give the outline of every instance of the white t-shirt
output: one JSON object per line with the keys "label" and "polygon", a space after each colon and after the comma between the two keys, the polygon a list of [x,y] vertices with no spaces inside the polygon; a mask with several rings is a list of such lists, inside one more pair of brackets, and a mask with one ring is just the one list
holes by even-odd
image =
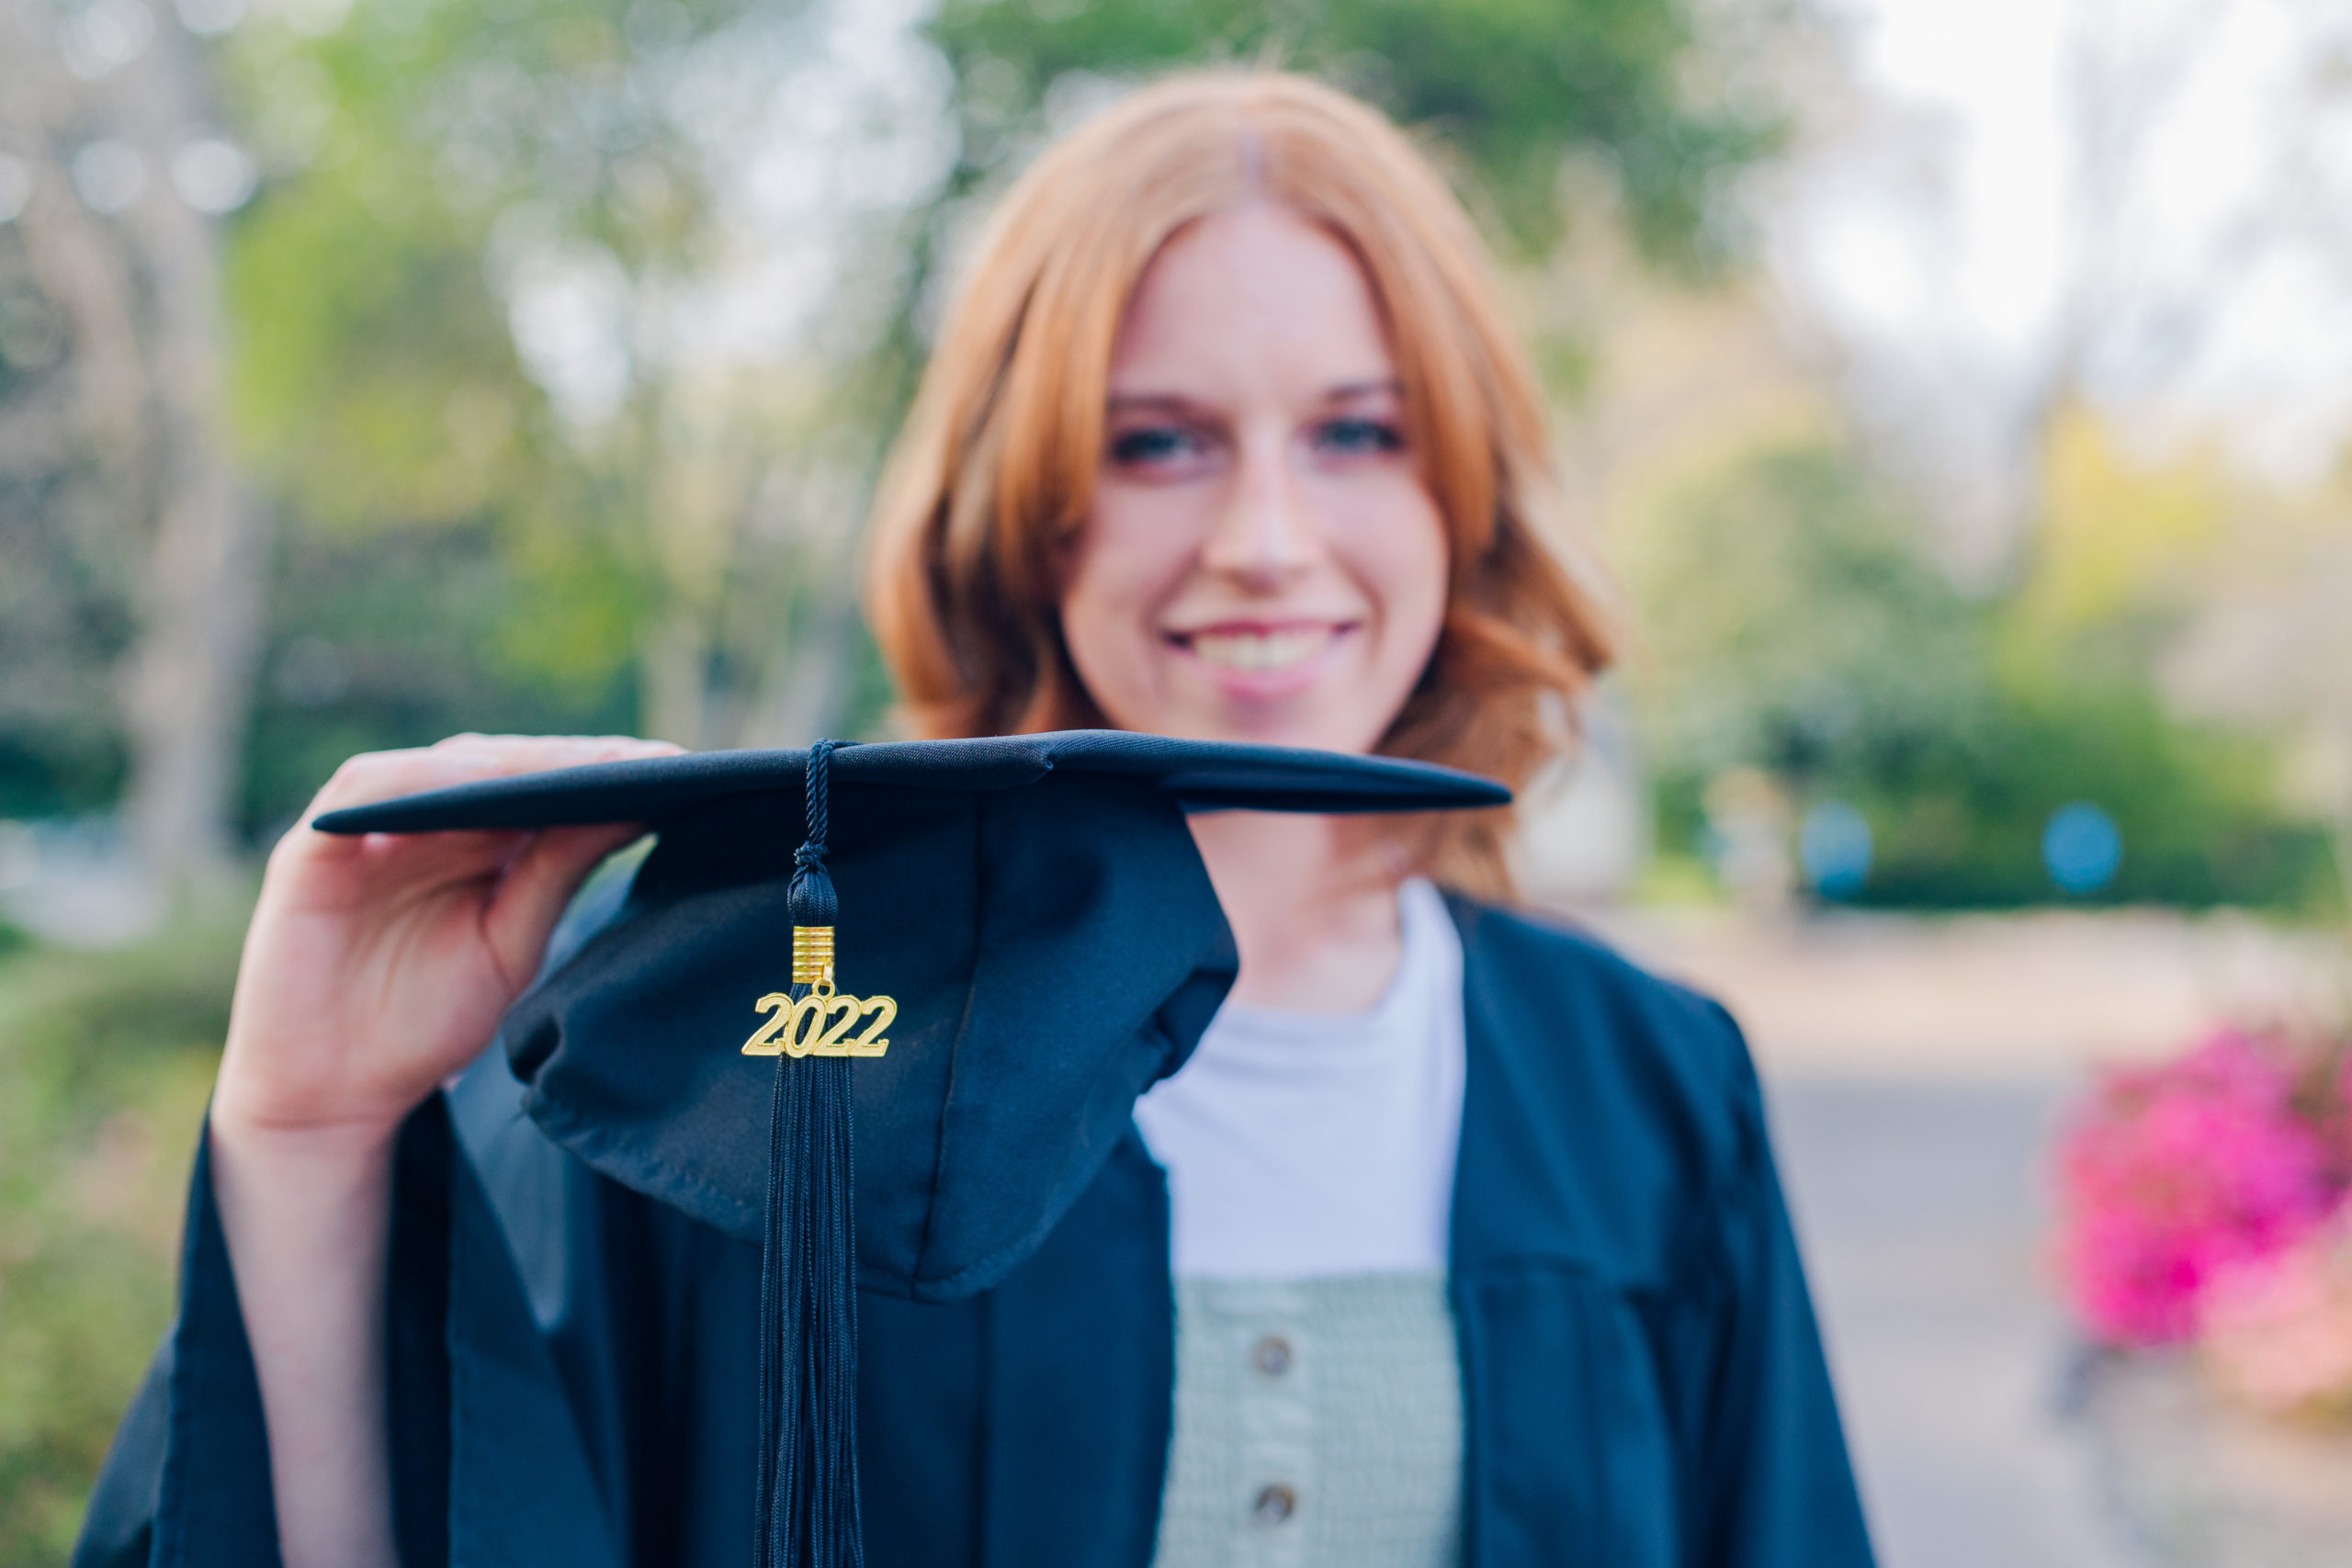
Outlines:
{"label": "white t-shirt", "polygon": [[1283,1279],[1445,1268],[1466,1057],[1460,939],[1439,892],[1417,878],[1399,888],[1402,958],[1385,996],[1368,1011],[1331,1014],[1226,1004],[1184,1066],[1139,1100],[1134,1112],[1148,1148],[1170,1176],[1173,1271],[1182,1278]]}

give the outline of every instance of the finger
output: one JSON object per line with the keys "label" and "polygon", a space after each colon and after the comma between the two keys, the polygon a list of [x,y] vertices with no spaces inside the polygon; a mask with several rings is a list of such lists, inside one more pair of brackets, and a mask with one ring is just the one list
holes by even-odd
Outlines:
{"label": "finger", "polygon": [[361,754],[347,760],[313,799],[311,817],[327,810],[379,802],[397,795],[462,784],[589,763],[676,754],[679,749],[668,743],[621,737],[454,737],[433,747]]}
{"label": "finger", "polygon": [[433,747],[361,754],[347,760],[315,797],[302,825],[285,836],[270,855],[270,882],[288,889],[301,888],[303,903],[335,902],[368,888],[419,887],[498,875],[526,836],[515,832],[456,830],[442,833],[352,836],[321,834],[309,824],[322,813],[469,783],[598,762],[677,754],[679,749],[670,743],[628,737],[543,737],[465,735],[451,738]]}
{"label": "finger", "polygon": [[293,874],[300,866],[311,863],[355,861],[366,852],[366,840],[361,838],[322,834],[311,826],[315,818],[332,810],[368,804],[436,786],[445,780],[447,760],[435,760],[423,749],[356,754],[345,760],[314,795],[300,819],[275,843],[267,860],[272,879]]}
{"label": "finger", "polygon": [[492,735],[469,732],[446,738],[426,750],[438,753],[460,752],[497,760],[507,766],[518,761],[527,764],[540,759],[561,759],[555,765],[569,765],[582,760],[605,760],[620,757],[678,754],[683,749],[670,742],[627,736],[553,736]]}
{"label": "finger", "polygon": [[483,919],[483,931],[502,972],[517,991],[537,972],[553,928],[585,879],[609,854],[644,834],[641,824],[601,824],[546,829],[517,854],[503,877]]}

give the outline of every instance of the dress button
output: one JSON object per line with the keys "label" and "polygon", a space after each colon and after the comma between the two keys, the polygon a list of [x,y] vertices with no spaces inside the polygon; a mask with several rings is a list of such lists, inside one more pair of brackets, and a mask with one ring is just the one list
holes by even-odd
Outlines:
{"label": "dress button", "polygon": [[1279,1377],[1288,1370],[1292,1362],[1292,1350],[1287,1341],[1279,1336],[1270,1335],[1259,1340],[1251,1349],[1251,1363],[1258,1371],[1269,1377]]}
{"label": "dress button", "polygon": [[1296,1491],[1287,1483],[1276,1483],[1266,1486],[1257,1495],[1252,1506],[1252,1517],[1259,1525],[1269,1527],[1280,1526],[1293,1516],[1297,1505]]}

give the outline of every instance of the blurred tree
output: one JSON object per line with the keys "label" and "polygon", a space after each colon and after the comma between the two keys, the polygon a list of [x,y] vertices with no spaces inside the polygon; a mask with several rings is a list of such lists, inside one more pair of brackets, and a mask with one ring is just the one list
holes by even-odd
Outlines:
{"label": "blurred tree", "polygon": [[1558,238],[1565,215],[1558,195],[1565,159],[1573,152],[1601,160],[1616,175],[1635,232],[1652,261],[1682,265],[1724,258],[1736,238],[1723,187],[1775,143],[1779,115],[1762,96],[1766,85],[1722,68],[1744,28],[1786,20],[1769,7],[1696,6],[1684,0],[946,0],[929,28],[956,70],[963,159],[957,180],[972,182],[1027,150],[1056,114],[1083,102],[1087,80],[1128,79],[1182,64],[1270,60],[1328,75],[1379,104],[1404,123],[1436,134],[1462,161],[1476,199],[1502,220],[1502,237],[1538,254]]}
{"label": "blurred tree", "polygon": [[[175,330],[199,374],[167,389],[209,417],[223,408],[281,525],[265,554],[256,506],[236,508],[235,548],[160,554],[122,516],[110,452],[135,450],[124,410],[164,395],[142,353],[139,261],[119,249],[70,266],[27,297],[72,328],[71,370],[44,379],[44,410],[81,400],[62,447],[36,421],[0,428],[52,457],[8,468],[13,495],[42,495],[41,591],[0,606],[0,646],[39,642],[55,672],[9,694],[27,716],[0,758],[28,810],[103,802],[122,769],[174,735],[232,746],[243,725],[257,635],[266,680],[247,766],[247,825],[279,821],[324,758],[299,736],[379,744],[461,725],[626,724],[699,745],[776,742],[858,723],[878,690],[848,593],[856,530],[875,468],[920,368],[936,264],[967,202],[1105,84],[1193,62],[1278,55],[1333,76],[1435,134],[1466,188],[1518,254],[1539,255],[1560,232],[1562,170],[1574,159],[1611,168],[1652,263],[1702,266],[1733,244],[1722,187],[1770,143],[1772,118],[1730,88],[1718,51],[1725,28],[1767,9],[1660,0],[1375,0],[1350,6],[951,4],[925,24],[829,0],[525,0],[489,9],[418,0],[305,0],[245,17],[238,0],[175,0],[210,34],[220,96],[252,150],[224,261],[228,313]],[[6,0],[45,40],[147,29],[125,59],[179,72],[174,136],[210,121],[205,61],[181,19],[119,0]],[[88,245],[104,222],[69,201],[52,222],[9,225],[0,241]],[[139,636],[169,622],[152,600],[219,640],[181,660],[140,655]],[[86,723],[107,660],[149,672],[126,685],[128,729]],[[205,669],[232,703],[164,702],[160,672]],[[216,842],[229,798],[216,777],[197,813]],[[66,188],[52,157],[37,202]]]}
{"label": "blurred tree", "polygon": [[[681,461],[661,320],[665,290],[690,281],[722,243],[718,178],[683,95],[715,36],[772,26],[778,12],[732,3],[600,5],[564,0],[499,7],[364,5],[325,34],[254,28],[237,59],[239,88],[281,174],[241,234],[232,276],[241,338],[235,408],[256,459],[316,532],[354,543],[384,529],[447,530],[495,523],[513,565],[506,612],[531,633],[504,639],[506,660],[576,687],[642,665],[650,727],[695,744],[728,743],[700,720],[701,680],[672,669],[707,659],[714,638],[678,631],[713,618],[696,546],[718,522],[677,504]],[[740,514],[740,494],[704,509]]]}
{"label": "blurred tree", "polygon": [[1646,730],[1659,768],[1705,776],[1740,765],[1760,766],[1805,790],[1822,774],[1862,771],[1900,786],[1981,731],[1993,706],[1982,615],[1917,547],[1900,497],[1832,447],[1803,446],[1764,449],[1705,478],[1661,519],[1627,570],[1644,614],[1643,688],[1652,720]]}
{"label": "blurred tree", "polygon": [[1661,839],[1681,849],[1699,843],[1709,781],[1740,768],[1762,769],[1799,803],[1837,799],[1863,812],[1876,844],[1869,878],[1849,895],[1856,902],[1946,906],[2025,904],[2053,896],[2041,856],[2041,832],[2053,810],[2076,800],[2097,804],[2121,829],[2124,859],[2105,899],[2312,908],[2331,899],[2326,833],[2285,807],[2277,747],[2240,728],[2182,720],[2166,711],[2144,660],[2107,657],[2116,625],[2144,600],[2112,600],[2066,637],[2052,633],[2052,604],[2081,603],[2131,555],[2118,549],[2052,551],[2066,569],[1993,598],[1966,595],[1923,551],[1921,517],[1838,448],[1815,445],[1752,452],[1706,477],[1663,513],[1630,572],[1650,634],[1637,690],[1661,796]]}
{"label": "blurred tree", "polygon": [[[1693,264],[1722,251],[1716,188],[1770,141],[1763,114],[1699,100],[1695,21],[1676,0],[1586,0],[1573,12],[1494,2],[1292,9],[1270,24],[1240,6],[951,6],[927,27],[944,75],[926,88],[920,59],[872,64],[875,41],[842,43],[852,13],[831,7],[548,4],[498,12],[362,4],[328,34],[253,28],[237,54],[239,94],[279,173],[240,230],[232,276],[241,329],[236,408],[256,459],[301,516],[334,535],[494,520],[527,634],[508,639],[507,655],[575,686],[633,671],[642,727],[697,745],[786,740],[837,726],[872,669],[845,592],[864,494],[922,362],[926,299],[962,202],[1049,130],[1050,111],[1089,83],[1275,45],[1441,131],[1523,249],[1540,249],[1557,231],[1562,163],[1577,150],[1615,162],[1657,256]],[[731,366],[681,325],[744,260],[745,204],[778,134],[769,99],[830,95],[820,142],[787,150],[797,182],[842,187],[817,213],[836,231],[817,321],[781,365]]]}
{"label": "blurred tree", "polygon": [[[2334,152],[2352,114],[2352,14],[2332,6],[2055,0],[2013,17],[1970,18],[1983,60],[2012,49],[2008,73],[1956,57],[1890,69],[1886,62],[1940,36],[1923,12],[1894,19],[1911,39],[1821,98],[1826,179],[1784,208],[1786,271],[1809,315],[1834,334],[1855,414],[1929,479],[1924,488],[1948,536],[1943,549],[1984,580],[2023,576],[2083,408],[2164,413],[2173,431],[2208,421],[2267,465],[2312,466],[2348,429],[2334,394],[2347,364],[2343,337],[2321,326],[2343,284],[2352,171]],[[1835,237],[1859,222],[1873,235],[1870,275],[1845,270]],[[2247,313],[2253,299],[2311,330],[2273,342]],[[2212,178],[2189,179],[2197,156],[2215,158]],[[1976,200],[1987,179],[2002,183],[2005,200]],[[2042,213],[2030,231],[2018,218],[2030,206]]]}
{"label": "blurred tree", "polygon": [[2134,453],[2100,421],[2079,410],[2052,444],[2049,518],[2037,543],[2031,626],[2037,643],[2101,660],[2152,668],[2183,710],[2238,725],[2261,725],[2290,739],[2288,787],[2300,807],[2335,826],[2338,874],[2346,907],[2352,908],[2352,620],[2343,610],[2352,600],[2352,469],[2342,466],[2315,483],[2289,487],[2262,481],[2209,446],[2162,454]]}
{"label": "blurred tree", "polygon": [[[284,170],[241,233],[232,278],[242,338],[236,407],[258,459],[322,538],[491,524],[505,555],[514,627],[498,649],[506,668],[572,690],[625,673],[637,683],[635,726],[696,746],[775,743],[841,727],[862,672],[846,582],[857,516],[896,392],[871,370],[873,343],[888,328],[889,244],[910,175],[927,190],[940,119],[936,62],[870,56],[876,24],[863,10],[761,1],[542,0],[498,9],[364,4],[325,34],[255,28],[238,56],[241,96]],[[775,187],[816,195],[782,203],[796,221],[778,234]],[[754,348],[729,342],[751,319]]]}
{"label": "blurred tree", "polygon": [[[355,750],[430,743],[459,723],[490,732],[622,733],[636,723],[636,694],[627,672],[592,657],[552,671],[543,626],[519,627],[516,610],[560,596],[519,569],[495,525],[476,522],[425,528],[379,528],[352,538],[293,533],[281,544],[270,628],[271,651],[257,692],[242,820],[265,842],[297,815],[325,775]],[[628,641],[626,624],[597,639]]]}
{"label": "blurred tree", "polygon": [[[264,513],[230,468],[218,419],[224,370],[219,294],[219,211],[234,203],[241,152],[209,130],[218,119],[198,41],[175,17],[121,0],[92,0],[73,9],[7,0],[0,6],[0,139],[12,175],[18,310],[55,314],[66,351],[53,373],[8,389],[18,443],[0,442],[8,480],[27,507],[7,542],[33,581],[75,578],[81,562],[104,562],[120,575],[121,632],[64,638],[39,662],[74,687],[74,657],[113,655],[128,753],[130,814],[148,867],[165,886],[221,883],[232,853],[227,824],[260,618]],[[63,750],[88,754],[90,737],[69,738]],[[75,631],[107,615],[65,614]],[[54,783],[74,794],[71,764]]]}
{"label": "blurred tree", "polygon": [[2028,614],[2046,636],[2063,641],[2119,621],[2176,620],[2194,599],[2197,582],[2228,552],[2227,525],[2235,491],[2222,455],[2209,447],[2172,453],[2157,462],[2135,458],[2123,446],[2111,423],[2084,403],[2073,402],[2052,413],[2041,454],[2043,516],[2030,547]]}

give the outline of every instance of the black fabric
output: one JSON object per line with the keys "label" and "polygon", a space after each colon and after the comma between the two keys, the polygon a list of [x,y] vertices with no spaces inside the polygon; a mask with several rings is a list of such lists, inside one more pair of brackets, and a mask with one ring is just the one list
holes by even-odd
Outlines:
{"label": "black fabric", "polygon": [[[1713,1003],[1648,977],[1592,942],[1487,907],[1455,904],[1464,942],[1468,1074],[1453,1215],[1450,1287],[1464,1377],[1466,1568],[1867,1568],[1870,1549],[1749,1062],[1736,1027]],[[574,1568],[744,1568],[753,1456],[757,1250],[603,1177],[538,1131],[503,1063],[490,1058],[418,1116],[452,1118],[447,1303],[454,1450],[448,1476],[452,1563]],[[860,1453],[871,1568],[1148,1568],[1166,1460],[1174,1342],[1164,1185],[1129,1129],[1035,1253],[986,1292],[938,1305],[873,1294],[863,1299]],[[85,1568],[143,1564],[152,1520],[161,1562],[243,1568],[271,1565],[266,1465],[232,1289],[199,1166],[182,1300],[164,1409],[136,1407],[100,1481],[75,1562]],[[214,1488],[199,1540],[175,1490],[194,1482]]]}
{"label": "black fabric", "polygon": [[[1124,731],[1080,730],[963,739],[880,742],[841,747],[832,767],[845,796],[878,784],[967,792],[1019,788],[1057,772],[1148,783],[1189,809],[1239,807],[1337,814],[1494,807],[1509,803],[1509,792],[1492,781],[1436,764],[1290,748],[1190,740]],[[662,822],[734,795],[791,796],[795,820],[808,753],[800,750],[721,751],[616,761],[465,785],[323,815],[313,824],[327,832],[414,831],[466,828],[525,829],[610,821]]]}
{"label": "black fabric", "polygon": [[75,1568],[144,1568],[150,1561],[169,1434],[175,1331],[168,1331],[118,1428],[91,1494],[73,1559]]}
{"label": "black fabric", "polygon": [[[1135,1096],[1183,1060],[1228,988],[1238,961],[1221,912],[1177,805],[1148,782],[1057,772],[1025,788],[973,792],[888,785],[835,786],[828,860],[839,892],[838,983],[843,993],[897,998],[887,1055],[854,1061],[857,1283],[870,1290],[941,1301],[992,1285],[1045,1237],[1124,1133]],[[758,1021],[753,998],[785,984],[791,927],[786,890],[801,830],[795,802],[745,795],[707,807],[665,827],[618,917],[512,1011],[504,1037],[533,1119],[602,1173],[746,1241],[763,1235],[773,1073],[736,1050]]]}
{"label": "black fabric", "polygon": [[404,1126],[395,1155],[395,1185],[402,1199],[393,1209],[388,1263],[388,1289],[391,1294],[386,1350],[389,1388],[387,1405],[394,1488],[396,1546],[403,1564],[432,1564],[448,1562],[448,1477],[451,1461],[450,1368],[447,1338],[451,1184],[458,1165],[445,1117],[413,1116]]}
{"label": "black fabric", "polygon": [[165,1450],[157,1488],[151,1562],[158,1568],[277,1561],[278,1552],[265,1420],[220,1217],[211,1191],[209,1137],[198,1147],[182,1250],[184,1292],[171,1339]]}
{"label": "black fabric", "polygon": [[[615,919],[511,1009],[502,1033],[533,1120],[601,1174],[763,1249],[755,1372],[754,1568],[862,1568],[856,1448],[857,1292],[861,1287],[936,1303],[994,1287],[1044,1243],[1121,1142],[1136,1096],[1182,1063],[1222,999],[1238,968],[1233,942],[1183,817],[1193,807],[1375,811],[1500,804],[1509,795],[1492,783],[1425,764],[1103,731],[640,760],[495,781],[321,816],[324,832],[404,832],[641,820],[658,835]],[[393,1408],[398,1539],[404,1557],[436,1561],[464,1534],[433,1486],[457,1451],[435,1449],[438,1406]],[[817,1018],[825,1043],[853,1033],[851,1055],[800,1056],[812,989],[791,971],[799,932],[822,932],[831,951]],[[396,1335],[395,1372],[457,1399],[450,1419],[462,1427],[470,1372]],[[490,1379],[529,1367],[494,1317],[482,1321]],[[394,1285],[443,1271],[401,1241],[407,1213],[397,1216]],[[454,1190],[402,1175],[411,1210],[447,1210]],[[781,1032],[790,1044],[763,1075],[755,1055]],[[442,1316],[429,1301],[394,1316],[409,1325]],[[871,1157],[853,1157],[856,1122],[871,1128]],[[463,1236],[463,1223],[442,1219],[426,1235]]]}
{"label": "black fabric", "polygon": [[1756,1074],[1738,1028],[1719,1004],[1650,976],[1593,942],[1508,911],[1455,899],[1463,938],[1469,1066],[1451,1229],[1450,1292],[1460,1336],[1466,1395],[1465,1561],[1478,1568],[1606,1562],[1616,1568],[1861,1568],[1871,1548],[1797,1248],[1777,1179]]}
{"label": "black fabric", "polygon": [[1218,806],[1363,811],[1497,805],[1510,796],[1494,783],[1425,763],[1106,731],[1080,731],[974,739],[843,746],[830,753],[831,821],[803,821],[808,751],[711,753],[618,762],[475,784],[321,817],[321,829],[355,833],[641,819],[659,834],[619,916],[512,1010],[503,1035],[536,1121],[599,1171],[744,1240],[762,1235],[771,1181],[786,1175],[767,1156],[777,1080],[737,1053],[760,1021],[752,1002],[786,984],[797,844],[819,839],[839,898],[837,983],[842,994],[896,998],[888,1054],[808,1078],[846,1079],[865,1143],[854,1187],[858,1286],[935,1302],[988,1288],[1041,1243],[1119,1139],[1135,1096],[1182,1063],[1229,987],[1238,961],[1183,818],[1185,809]]}
{"label": "black fabric", "polygon": [[[450,1463],[447,1484],[451,1565],[546,1564],[550,1568],[620,1568],[623,1564],[748,1562],[753,1449],[756,1250],[727,1241],[723,1256],[741,1262],[740,1277],[718,1274],[723,1310],[702,1320],[675,1305],[701,1299],[718,1275],[697,1238],[719,1238],[614,1186],[554,1148],[520,1114],[517,1086],[488,1058],[451,1089],[419,1110],[414,1120],[449,1119],[461,1147],[449,1184],[446,1339],[449,1357]],[[726,1356],[729,1400],[697,1398],[672,1376],[676,1362],[708,1352]],[[645,1495],[680,1497],[701,1535],[681,1537],[682,1518],[639,1507]],[[688,1487],[698,1479],[714,1488],[698,1497]]]}

